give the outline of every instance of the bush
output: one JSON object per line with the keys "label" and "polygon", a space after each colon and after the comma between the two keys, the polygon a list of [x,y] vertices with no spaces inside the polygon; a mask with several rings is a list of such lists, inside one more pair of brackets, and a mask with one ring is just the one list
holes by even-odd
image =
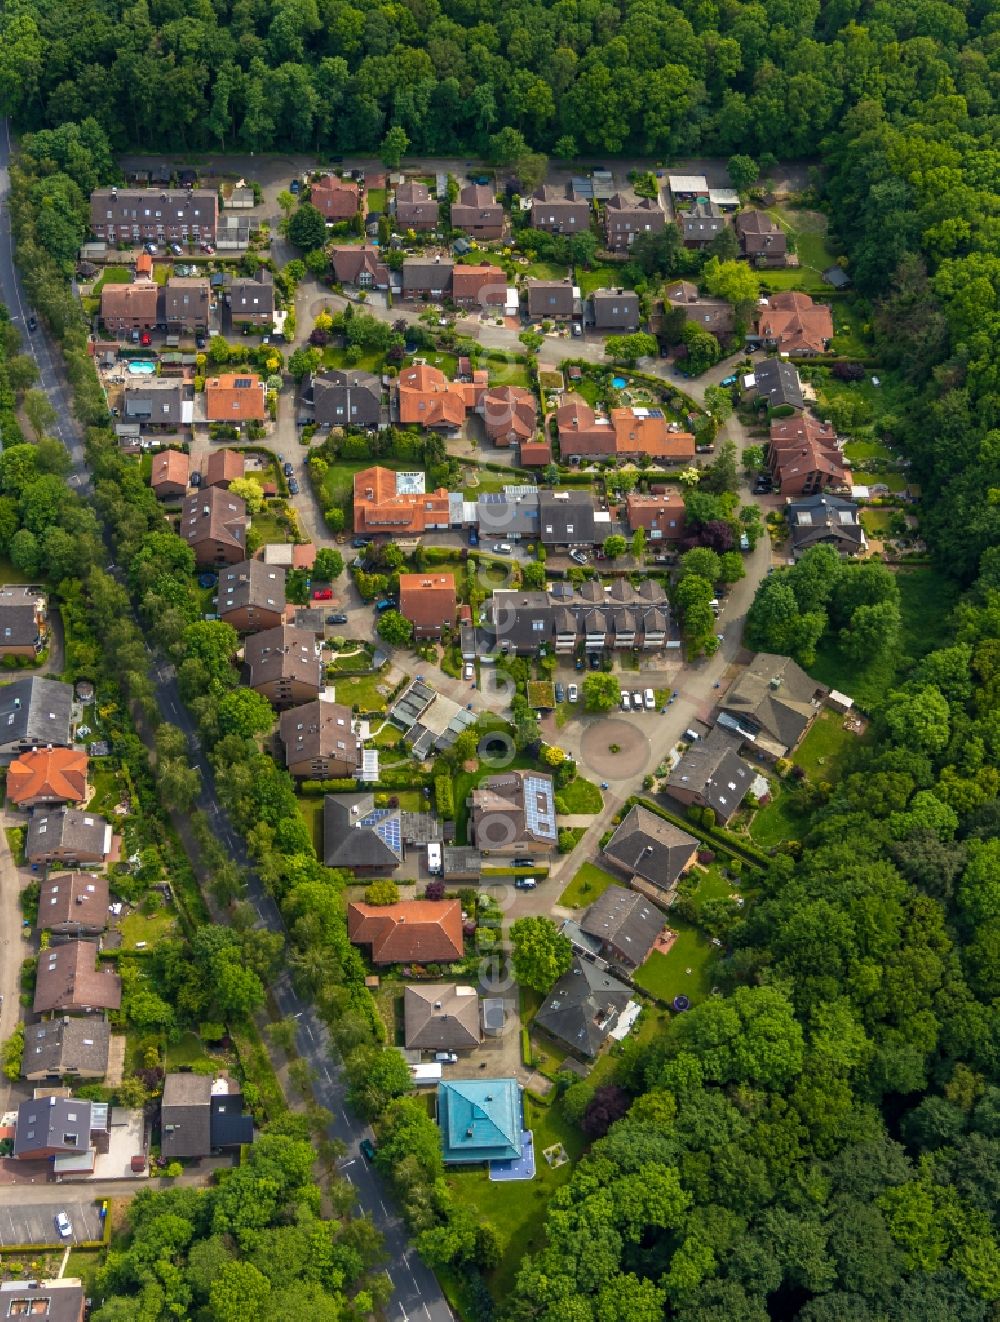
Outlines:
{"label": "bush", "polygon": [[366,888],[364,894],[365,902],[374,906],[390,905],[398,903],[400,896],[399,889],[396,883],[389,878],[372,882]]}
{"label": "bush", "polygon": [[453,782],[449,776],[445,775],[435,776],[434,785],[435,800],[438,815],[446,819],[453,820],[455,816],[455,810]]}

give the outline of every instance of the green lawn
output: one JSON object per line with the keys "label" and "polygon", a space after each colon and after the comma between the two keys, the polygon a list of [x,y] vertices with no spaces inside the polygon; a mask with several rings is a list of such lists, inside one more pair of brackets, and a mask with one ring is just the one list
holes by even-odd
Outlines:
{"label": "green lawn", "polygon": [[577,814],[597,814],[603,809],[603,796],[598,786],[582,777],[578,776],[573,782],[556,792],[557,811],[568,815]]}
{"label": "green lawn", "polygon": [[396,799],[400,810],[410,812],[422,812],[427,810],[429,801],[420,789],[411,790],[394,790],[375,794],[375,807],[389,807],[389,799]]}
{"label": "green lawn", "polygon": [[585,270],[578,268],[576,272],[576,281],[581,289],[581,293],[584,298],[588,297],[596,290],[602,288],[618,288],[621,284],[623,267],[618,264],[605,264],[596,266],[591,270]]}
{"label": "green lawn", "polygon": [[831,352],[840,356],[867,357],[872,353],[872,343],[866,331],[866,322],[849,295],[848,297],[834,300],[831,305],[835,333],[830,347]]}
{"label": "green lawn", "polygon": [[490,384],[495,387],[505,385],[530,388],[526,364],[513,361],[499,363],[482,359],[480,365],[488,368]]}
{"label": "green lawn", "polygon": [[794,761],[803,767],[811,781],[838,779],[842,772],[841,765],[849,753],[857,747],[860,742],[858,736],[843,729],[843,716],[833,711],[824,709],[794,754]]}
{"label": "green lawn", "polygon": [[129,914],[121,920],[122,949],[127,951],[136,949],[141,941],[148,948],[154,947],[161,938],[171,935],[177,925],[174,915],[165,909],[160,909],[149,916],[137,911]]}
{"label": "green lawn", "polygon": [[312,796],[298,795],[297,800],[298,809],[310,832],[314,849],[318,858],[323,859],[323,811],[324,797],[319,795]]}
{"label": "green lawn", "polygon": [[[537,1171],[535,1180],[497,1183],[489,1181],[485,1168],[464,1171],[453,1167],[446,1172],[446,1183],[456,1203],[467,1208],[478,1218],[492,1222],[506,1239],[500,1265],[486,1278],[493,1297],[499,1300],[508,1297],[524,1254],[542,1247],[543,1226],[549,1201],[556,1190],[567,1182],[584,1148],[584,1140],[580,1131],[564,1120],[556,1103],[544,1108],[525,1095],[525,1125],[533,1131]],[[561,1142],[571,1160],[556,1169],[550,1168],[542,1155],[543,1149]]]}
{"label": "green lawn", "polygon": [[184,1033],[178,1042],[165,1044],[165,1067],[167,1071],[176,1070],[186,1067],[190,1068],[200,1064],[213,1063],[213,1059],[207,1052],[199,1036],[191,1030]]}
{"label": "green lawn", "polygon": [[95,1294],[95,1280],[97,1272],[102,1263],[103,1255],[103,1249],[85,1249],[73,1248],[70,1252],[64,1275],[68,1278],[80,1279],[83,1283],[84,1296]]}
{"label": "green lawn", "polygon": [[821,279],[820,274],[809,266],[805,265],[796,268],[760,271],[762,291],[766,293],[781,290],[799,290],[818,296],[829,292],[829,286]]}
{"label": "green lawn", "polygon": [[369,213],[378,212],[384,212],[386,207],[386,189],[368,189],[366,194],[367,200],[367,208]]}
{"label": "green lawn", "polygon": [[584,907],[592,903],[611,885],[621,885],[619,880],[593,863],[587,862],[582,865],[570,883],[563,892],[558,901],[560,906],[576,908]]}
{"label": "green lawn", "polygon": [[536,260],[526,265],[518,264],[516,268],[518,276],[544,280],[560,280],[566,278],[571,269],[566,265]]}
{"label": "green lawn", "polygon": [[809,819],[809,814],[799,812],[794,805],[792,795],[771,777],[774,796],[771,803],[762,808],[755,814],[750,830],[751,839],[764,848],[778,845],[786,841],[799,838]]}
{"label": "green lawn", "polygon": [[336,700],[352,708],[356,706],[363,712],[385,712],[387,708],[386,697],[379,690],[379,686],[386,683],[378,673],[369,675],[347,678],[336,678],[334,682]]}
{"label": "green lawn", "polygon": [[873,463],[878,464],[890,461],[896,457],[890,449],[880,442],[873,440],[853,440],[845,443],[843,450],[844,455],[858,468]]}
{"label": "green lawn", "polygon": [[861,509],[860,514],[861,523],[866,534],[870,537],[882,537],[889,532],[890,526],[896,514],[894,510],[887,508],[866,507]]}
{"label": "green lawn", "polygon": [[262,545],[268,543],[286,543],[293,540],[279,513],[282,507],[278,505],[266,505],[262,511],[251,516],[251,526],[258,544]]}
{"label": "green lawn", "polygon": [[[826,217],[817,212],[774,207],[767,213],[790,234],[794,241],[802,273],[817,273],[833,264],[836,255],[827,242],[827,224]],[[765,278],[769,280],[773,273],[767,272]]]}
{"label": "green lawn", "polygon": [[870,466],[863,471],[858,471],[854,476],[854,482],[859,485],[864,485],[870,487],[876,484],[881,484],[887,487],[890,492],[902,492],[908,484],[907,476],[904,472],[887,470],[879,471]]}
{"label": "green lawn", "polygon": [[356,360],[349,361],[349,350],[333,346],[326,346],[323,351],[323,360],[326,367],[335,369],[354,368],[358,370],[376,373],[381,373],[384,365],[384,354],[378,351],[363,352]]}
{"label": "green lawn", "polygon": [[103,271],[95,283],[92,292],[94,296],[99,295],[105,284],[132,284],[134,276],[134,269],[124,266],[107,266]]}
{"label": "green lawn", "polygon": [[635,974],[635,983],[663,1001],[669,1002],[679,994],[687,995],[694,1004],[708,996],[713,983],[713,976],[716,954],[708,939],[693,927],[677,918],[669,918],[669,925],[678,935],[667,955],[654,951]]}
{"label": "green lawn", "polygon": [[110,767],[92,764],[89,771],[88,777],[93,793],[87,805],[88,809],[107,816],[120,801],[123,787],[116,770]]}

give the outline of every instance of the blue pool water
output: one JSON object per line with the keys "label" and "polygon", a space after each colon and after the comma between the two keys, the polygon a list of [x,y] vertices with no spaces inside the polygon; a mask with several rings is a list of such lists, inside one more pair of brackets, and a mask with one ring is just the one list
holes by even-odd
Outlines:
{"label": "blue pool water", "polygon": [[155,363],[148,361],[139,360],[128,363],[128,373],[135,375],[151,375],[155,373]]}
{"label": "blue pool water", "polygon": [[612,378],[612,386],[616,389],[620,390],[625,388],[627,385],[627,380],[619,375]]}

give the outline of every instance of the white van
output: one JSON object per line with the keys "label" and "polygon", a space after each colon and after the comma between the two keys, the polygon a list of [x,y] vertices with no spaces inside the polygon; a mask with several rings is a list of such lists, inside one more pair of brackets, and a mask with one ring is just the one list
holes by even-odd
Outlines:
{"label": "white van", "polygon": [[442,870],[442,847],[440,843],[430,842],[427,846],[427,868],[429,873],[433,875],[439,875]]}

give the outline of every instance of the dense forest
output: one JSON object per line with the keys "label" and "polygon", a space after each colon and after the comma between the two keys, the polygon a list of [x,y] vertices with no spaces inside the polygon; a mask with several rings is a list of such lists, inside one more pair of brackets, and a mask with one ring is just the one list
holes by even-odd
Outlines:
{"label": "dense forest", "polygon": [[[111,168],[109,147],[374,149],[391,123],[403,125],[417,151],[475,150],[508,124],[540,150],[806,154],[823,159],[815,181],[858,288],[871,302],[876,357],[911,385],[919,404],[892,425],[923,489],[923,528],[936,563],[956,584],[949,644],[899,664],[868,741],[838,784],[815,786],[802,836],[780,847],[747,908],[730,916],[719,977],[723,993],[683,1016],[651,1048],[626,1050],[616,1082],[618,1119],[582,1161],[549,1210],[546,1245],[524,1260],[515,1292],[499,1309],[512,1322],[785,1322],[989,1322],[1000,1307],[1000,157],[1000,30],[993,7],[924,3],[618,4],[433,4],[354,7],[324,0],[52,5],[23,0],[0,18],[0,101],[33,136],[15,180],[18,247],[32,297],[65,343],[82,419],[98,425],[103,410],[86,377],[82,335],[59,264],[85,226],[84,193]],[[381,1120],[387,1174],[395,1177],[428,1258],[487,1267],[497,1249],[468,1234],[446,1240],[436,1146],[411,1139],[419,1118],[391,1098],[406,1085],[378,1074],[357,961],[344,940],[337,888],[306,850],[285,783],[254,745],[255,725],[223,716],[229,654],[191,630],[190,566],[157,528],[155,505],[95,424],[87,436],[102,506],[159,642],[181,662],[185,693],[209,734],[225,795],[289,921],[295,975],[338,1028],[358,1104]],[[142,697],[142,676],[125,671],[124,682]]]}

